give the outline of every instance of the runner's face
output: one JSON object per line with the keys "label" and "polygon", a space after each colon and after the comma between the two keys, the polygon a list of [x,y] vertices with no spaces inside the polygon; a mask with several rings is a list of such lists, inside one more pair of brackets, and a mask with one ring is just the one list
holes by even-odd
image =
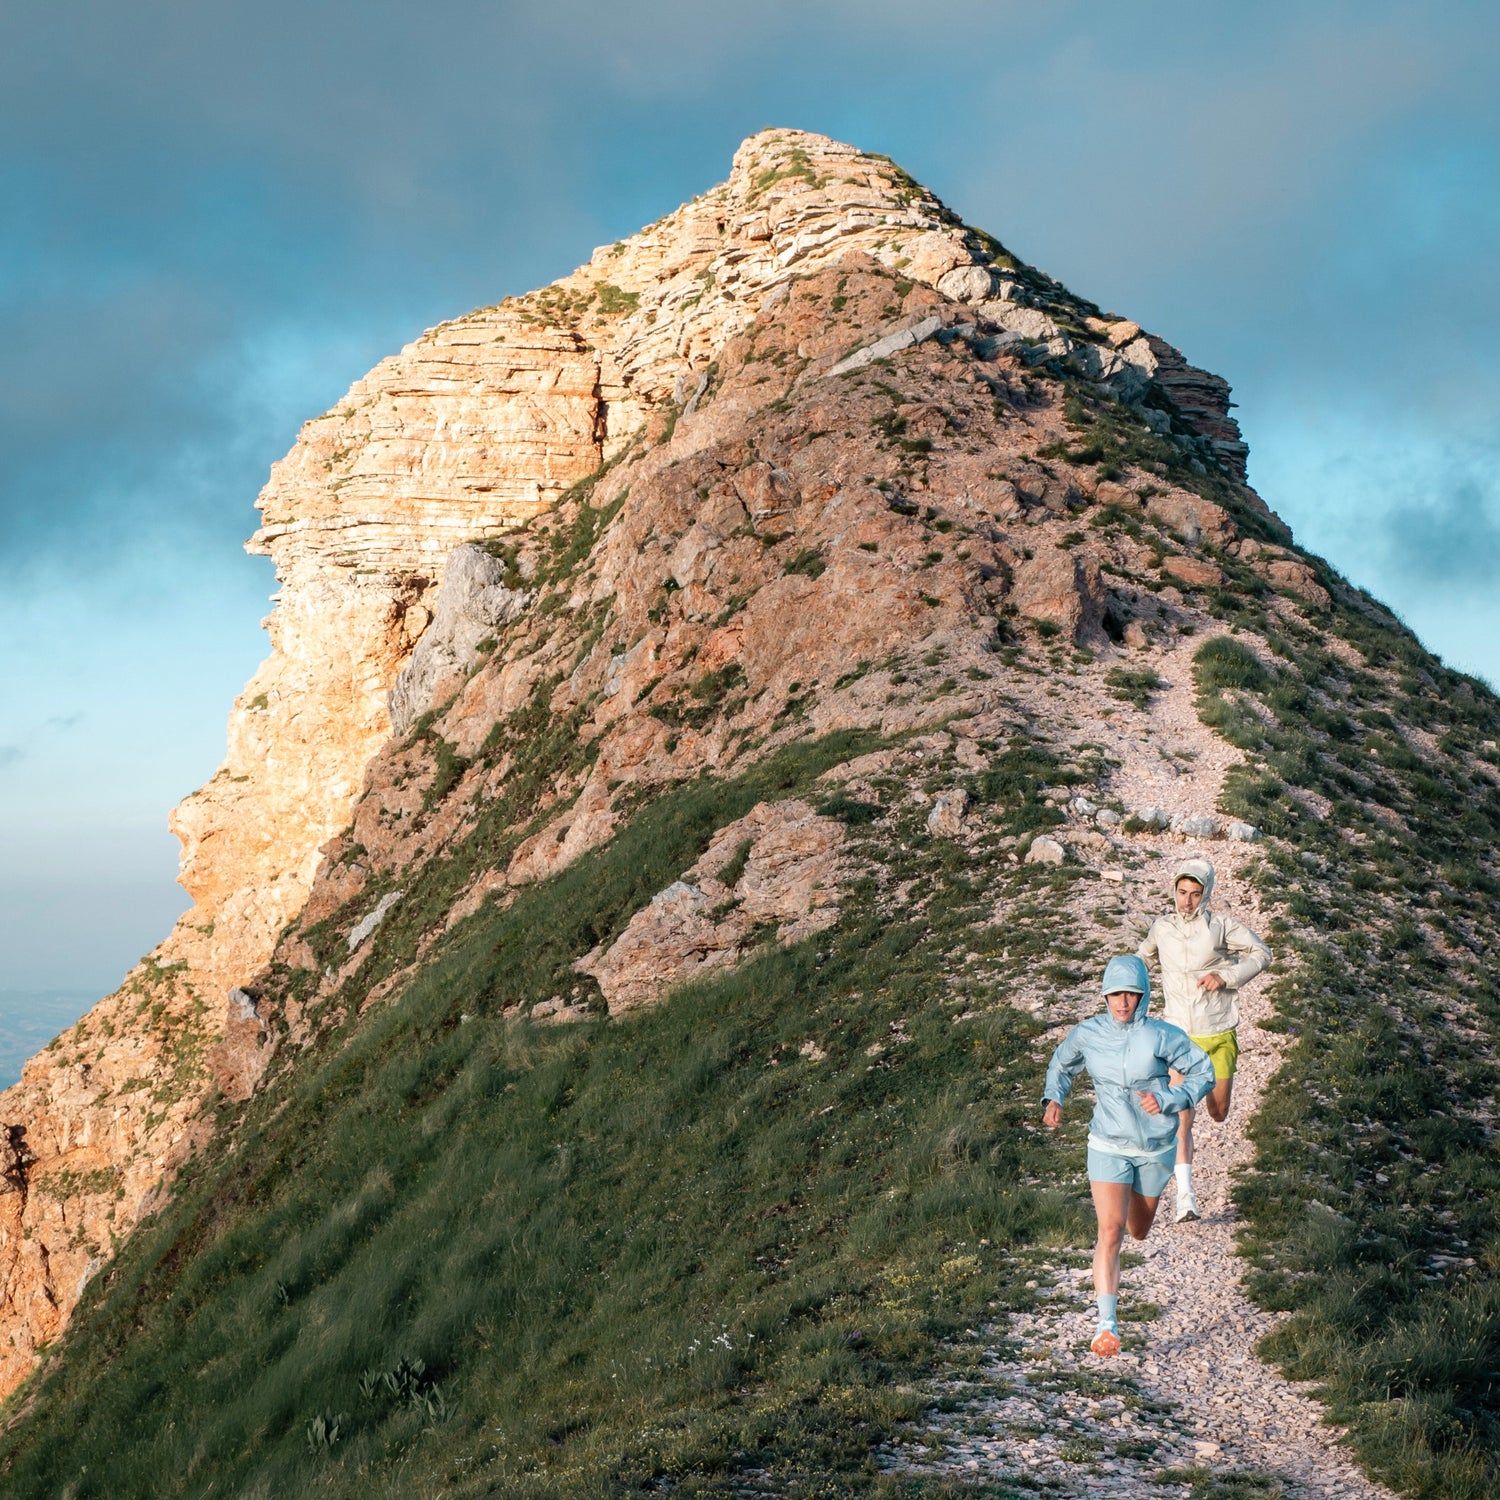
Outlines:
{"label": "runner's face", "polygon": [[1189,877],[1184,877],[1177,882],[1175,889],[1177,908],[1180,914],[1191,917],[1197,913],[1203,897],[1203,886]]}
{"label": "runner's face", "polygon": [[1135,991],[1116,991],[1106,995],[1106,1000],[1111,1016],[1119,1023],[1129,1022],[1133,1017],[1141,996]]}

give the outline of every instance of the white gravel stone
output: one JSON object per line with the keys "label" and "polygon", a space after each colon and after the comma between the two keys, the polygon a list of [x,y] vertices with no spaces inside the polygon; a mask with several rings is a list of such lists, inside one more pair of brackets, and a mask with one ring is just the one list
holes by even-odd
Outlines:
{"label": "white gravel stone", "polygon": [[1056,840],[1046,835],[1038,835],[1032,842],[1025,857],[1027,863],[1044,863],[1057,865],[1063,863],[1066,851],[1063,845]]}

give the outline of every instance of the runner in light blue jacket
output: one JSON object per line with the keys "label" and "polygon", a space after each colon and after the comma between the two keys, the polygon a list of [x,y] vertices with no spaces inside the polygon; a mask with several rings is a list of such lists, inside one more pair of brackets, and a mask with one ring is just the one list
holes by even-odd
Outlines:
{"label": "runner in light blue jacket", "polygon": [[[1099,1328],[1090,1346],[1097,1355],[1116,1355],[1120,1349],[1117,1315],[1121,1247],[1126,1229],[1138,1241],[1147,1235],[1175,1161],[1179,1111],[1196,1106],[1215,1084],[1212,1060],[1179,1027],[1146,1017],[1150,999],[1149,975],[1142,960],[1132,955],[1110,958],[1102,978],[1107,1010],[1073,1027],[1054,1051],[1046,1074],[1044,1124],[1056,1129],[1077,1074],[1086,1067],[1094,1083],[1096,1103],[1088,1140],[1088,1170],[1099,1230],[1094,1257],[1094,1283],[1099,1309]],[[1174,1087],[1169,1080],[1173,1068],[1184,1080]]]}

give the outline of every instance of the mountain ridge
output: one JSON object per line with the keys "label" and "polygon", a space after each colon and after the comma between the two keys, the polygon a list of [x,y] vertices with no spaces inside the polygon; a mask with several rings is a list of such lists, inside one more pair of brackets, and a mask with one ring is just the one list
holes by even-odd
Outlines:
{"label": "mountain ridge", "polygon": [[1120,320],[1107,326],[1131,332],[1139,371],[1080,321],[1097,312],[966,225],[890,161],[808,133],[774,130],[752,137],[737,151],[729,180],[545,288],[439,325],[378,366],[325,415],[309,422],[258,498],[263,523],[249,547],[273,556],[280,586],[266,624],[273,648],[230,714],[226,763],[169,818],[182,846],[180,878],[194,905],[110,998],[33,1061],[0,1107],[0,1118],[27,1133],[11,1169],[23,1182],[66,1181],[70,1203],[65,1223],[45,1199],[20,1191],[0,1232],[0,1390],[23,1377],[117,1237],[154,1205],[177,1165],[206,1140],[198,1107],[212,1087],[239,1085],[213,1071],[214,1048],[244,1028],[240,988],[253,982],[284,926],[304,907],[327,841],[347,825],[368,763],[390,732],[387,696],[429,622],[446,555],[459,540],[503,535],[541,512],[639,435],[699,402],[716,355],[791,278],[863,249],[916,286],[946,287],[1018,321],[1024,332],[995,328],[1034,358],[1079,357],[1096,374],[1137,384],[1160,360],[1184,368],[1180,355]]}
{"label": "mountain ridge", "polygon": [[[1336,903],[1388,950],[1390,883],[1421,840],[1485,894],[1495,880],[1463,842],[1493,826],[1493,697],[1431,661],[1389,615],[1303,552],[1243,480],[1244,446],[1228,414],[1228,388],[1125,320],[1107,317],[966,227],[889,164],[816,137],[773,131],[745,143],[728,188],[714,191],[537,294],[442,325],[355,387],[357,399],[307,428],[262,495],[263,532],[283,580],[270,659],[237,705],[227,769],[178,814],[195,909],[153,959],[4,1097],[31,1125],[11,1167],[4,1246],[44,1245],[57,1270],[7,1269],[10,1381],[20,1378],[99,1270],[113,1206],[121,1232],[166,1200],[174,1168],[196,1152],[184,1203],[231,1163],[235,1138],[274,1140],[274,1114],[364,1035],[397,1035],[410,996],[426,994],[437,1056],[473,1022],[581,1035],[639,1013],[663,992],[846,947],[850,922],[914,923],[933,869],[900,874],[901,859],[937,861],[950,888],[995,887],[953,933],[972,945],[924,968],[937,994],[974,985],[984,1026],[1055,1025],[1088,986],[1081,949],[1038,932],[1017,957],[986,932],[1050,899],[1100,942],[1125,940],[1122,902],[1185,838],[1216,843],[1305,950],[1283,982],[1278,1015],[1322,1002],[1319,911],[1289,892],[1331,813],[1372,863]],[[813,766],[732,799],[672,855],[641,860],[660,884],[629,886],[559,938],[503,925],[628,838],[655,806],[745,784],[779,763]],[[1265,1297],[1294,1298],[1296,1167],[1246,1190]],[[441,1002],[425,977],[496,932],[548,992],[511,993],[502,964],[466,997]],[[1464,965],[1494,913],[1464,911],[1459,942],[1433,919],[1399,936],[1407,967]],[[1193,739],[1178,731],[1149,773],[1110,751],[1113,731],[1155,734],[1167,688],[1194,700]],[[411,365],[505,361],[505,380],[448,374],[412,428]],[[136,1249],[88,1295],[94,1318],[140,1281]],[[1454,1084],[1466,1100],[1487,1075],[1484,1006]],[[1298,1120],[1278,1125],[1268,1105],[1266,1160],[1295,1163]],[[900,1055],[916,1023],[893,1015],[861,1047]],[[1443,1038],[1453,1010],[1436,967],[1425,1021]],[[1016,1055],[1017,1092],[985,1107],[1021,1111],[1027,1067]],[[500,323],[527,341],[523,361],[495,338]],[[1457,1142],[1482,1168],[1483,1132]],[[154,1074],[136,1058],[154,1046],[168,1055]],[[212,1216],[179,1232],[212,1241]]]}

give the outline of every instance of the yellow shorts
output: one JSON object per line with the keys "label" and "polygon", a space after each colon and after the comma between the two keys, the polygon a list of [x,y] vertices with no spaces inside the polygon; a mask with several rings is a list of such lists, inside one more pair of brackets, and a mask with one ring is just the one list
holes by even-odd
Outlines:
{"label": "yellow shorts", "polygon": [[1235,1076],[1239,1052],[1236,1028],[1224,1032],[1203,1036],[1193,1035],[1190,1039],[1208,1054],[1212,1062],[1216,1081],[1221,1081]]}

